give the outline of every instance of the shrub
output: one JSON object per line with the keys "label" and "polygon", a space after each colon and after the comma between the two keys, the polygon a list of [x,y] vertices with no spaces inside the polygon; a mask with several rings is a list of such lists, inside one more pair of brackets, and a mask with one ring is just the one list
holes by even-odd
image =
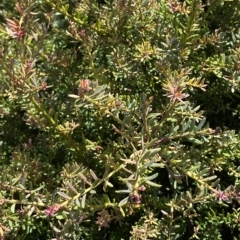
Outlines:
{"label": "shrub", "polygon": [[238,240],[239,206],[239,160],[238,111],[239,39],[238,1],[190,0],[183,1],[171,0],[74,1],[31,0],[16,2],[16,7],[3,0],[1,35],[1,70],[0,129],[1,139],[0,224],[0,236],[4,239],[203,239],[224,239],[230,235]]}

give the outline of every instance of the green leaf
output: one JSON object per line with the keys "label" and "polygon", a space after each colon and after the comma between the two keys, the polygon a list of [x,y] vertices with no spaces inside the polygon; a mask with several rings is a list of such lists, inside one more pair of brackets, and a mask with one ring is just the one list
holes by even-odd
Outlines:
{"label": "green leaf", "polygon": [[128,194],[132,192],[129,190],[118,190],[114,191],[117,193]]}
{"label": "green leaf", "polygon": [[105,202],[105,203],[110,204],[111,202],[107,194],[103,194],[103,198]]}
{"label": "green leaf", "polygon": [[21,224],[22,229],[25,231],[26,230],[26,226],[24,222],[23,224]]}
{"label": "green leaf", "polygon": [[[54,226],[53,225],[53,230],[57,233],[61,233],[62,231],[56,227]],[[61,215],[59,215],[57,216],[55,217],[60,220],[64,219]],[[61,219],[61,217],[62,217],[62,218]]]}
{"label": "green leaf", "polygon": [[119,202],[118,206],[121,207],[129,202],[129,197],[127,197],[125,198]]}
{"label": "green leaf", "polygon": [[204,119],[201,120],[197,127],[197,130],[201,130],[204,125],[206,121],[205,117]]}
{"label": "green leaf", "polygon": [[203,142],[197,139],[193,138],[189,138],[188,140],[193,143],[198,145],[203,144]]}
{"label": "green leaf", "polygon": [[61,6],[63,12],[66,13],[68,12],[69,8],[69,4],[65,4]]}
{"label": "green leaf", "polygon": [[18,186],[24,190],[25,189],[27,188],[21,184],[18,184]]}
{"label": "green leaf", "polygon": [[76,204],[79,208],[81,205],[78,197],[76,200]]}
{"label": "green leaf", "polygon": [[211,176],[203,179],[203,181],[211,181],[217,178],[217,176],[215,175],[213,176]]}
{"label": "green leaf", "polygon": [[209,173],[209,169],[207,168],[205,168],[203,169],[197,173],[197,175],[198,177],[202,177],[207,174]]}
{"label": "green leaf", "polygon": [[11,207],[11,212],[14,213],[15,213],[15,210],[16,204],[13,204]]}
{"label": "green leaf", "polygon": [[127,181],[125,181],[125,183],[130,191],[132,191],[133,187],[131,183]]}
{"label": "green leaf", "polygon": [[[190,171],[187,173],[192,174],[191,172],[194,172],[195,170],[198,170],[201,167],[201,164],[199,163],[195,165],[191,166]],[[192,171],[190,172],[190,171]]]}
{"label": "green leaf", "polygon": [[82,197],[81,204],[82,208],[85,208],[86,199],[86,195],[85,193]]}
{"label": "green leaf", "polygon": [[18,175],[18,177],[13,179],[13,183],[12,184],[13,186],[21,179],[22,175],[22,173]]}
{"label": "green leaf", "polygon": [[30,217],[34,211],[35,209],[34,205],[33,207],[31,207],[27,215],[29,216],[27,217]]}
{"label": "green leaf", "polygon": [[37,198],[37,202],[42,205],[44,205],[42,201],[38,196]]}
{"label": "green leaf", "polygon": [[158,173],[156,173],[152,175],[145,178],[147,181],[155,179],[158,175]]}
{"label": "green leaf", "polygon": [[65,219],[64,218],[62,215],[58,214],[57,213],[56,218],[59,220]]}
{"label": "green leaf", "polygon": [[77,95],[73,94],[69,94],[68,97],[76,99],[77,99],[81,98]]}
{"label": "green leaf", "polygon": [[123,209],[121,208],[123,207],[119,207],[119,209],[123,217],[125,217],[125,213]]}
{"label": "green leaf", "polygon": [[210,142],[209,139],[205,138],[207,137],[201,136],[204,142],[209,143]]}
{"label": "green leaf", "polygon": [[107,186],[110,187],[114,187],[113,184],[108,181],[106,181]]}
{"label": "green leaf", "polygon": [[151,113],[146,117],[149,119],[156,118],[162,115],[160,114],[162,113]]}
{"label": "green leaf", "polygon": [[192,122],[192,120],[188,120],[188,122],[183,125],[182,128],[182,133],[186,133],[184,132],[188,129]]}
{"label": "green leaf", "polygon": [[31,191],[33,192],[37,192],[41,190],[46,186],[43,185],[34,190]]}
{"label": "green leaf", "polygon": [[25,194],[22,192],[21,192],[19,197],[20,201],[24,201],[25,199]]}
{"label": "green leaf", "polygon": [[211,187],[215,188],[217,185],[218,187],[218,185],[220,181],[220,179],[218,179],[213,183],[212,182]]}
{"label": "green leaf", "polygon": [[64,198],[69,200],[70,199],[72,198],[70,197],[66,194],[62,192],[57,192],[57,194]]}
{"label": "green leaf", "polygon": [[142,173],[145,169],[151,166],[156,160],[153,156],[153,158],[151,160],[146,163],[140,168],[140,172]]}
{"label": "green leaf", "polygon": [[162,185],[155,183],[151,181],[149,181],[147,179],[146,183],[151,186],[156,187],[161,187]]}
{"label": "green leaf", "polygon": [[179,127],[178,125],[174,127],[173,130],[174,133],[178,131]]}
{"label": "green leaf", "polygon": [[162,149],[160,148],[157,148],[153,149],[145,151],[145,153],[140,157],[139,162],[141,162],[145,160],[150,158],[156,154]]}
{"label": "green leaf", "polygon": [[147,143],[146,142],[145,149],[149,149],[151,147],[156,143],[158,139],[156,138],[151,141]]}
{"label": "green leaf", "polygon": [[157,167],[164,168],[165,164],[164,166],[164,163],[154,163],[150,166],[153,167]]}
{"label": "green leaf", "polygon": [[32,182],[29,182],[28,185],[28,190],[32,191],[33,187]]}

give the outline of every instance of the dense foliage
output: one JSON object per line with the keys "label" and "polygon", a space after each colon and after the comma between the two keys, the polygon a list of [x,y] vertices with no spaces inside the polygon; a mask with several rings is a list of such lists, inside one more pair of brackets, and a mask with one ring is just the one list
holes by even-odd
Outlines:
{"label": "dense foliage", "polygon": [[186,239],[239,239],[240,208],[238,203],[240,196],[240,152],[239,123],[240,39],[239,0],[88,0],[19,0],[13,1],[3,0],[0,6],[0,159],[1,163],[0,190],[0,238],[5,239],[109,239],[113,240],[130,239],[159,239],[163,240]]}

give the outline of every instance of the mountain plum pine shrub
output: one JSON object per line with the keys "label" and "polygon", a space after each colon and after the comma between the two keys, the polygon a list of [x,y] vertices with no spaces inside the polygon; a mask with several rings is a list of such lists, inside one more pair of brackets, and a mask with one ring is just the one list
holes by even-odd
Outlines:
{"label": "mountain plum pine shrub", "polygon": [[239,1],[187,0],[110,0],[74,1],[34,0],[9,2],[4,0],[1,6],[0,49],[0,83],[0,152],[1,167],[0,184],[0,239],[165,239],[224,239],[230,236],[239,240],[239,154],[238,116],[239,78]]}

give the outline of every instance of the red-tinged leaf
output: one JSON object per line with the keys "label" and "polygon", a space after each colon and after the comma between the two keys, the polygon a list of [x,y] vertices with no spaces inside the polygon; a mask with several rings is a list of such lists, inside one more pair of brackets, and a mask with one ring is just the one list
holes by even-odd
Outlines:
{"label": "red-tinged leaf", "polygon": [[92,177],[94,180],[98,180],[98,178],[94,172],[90,169],[90,173]]}
{"label": "red-tinged leaf", "polygon": [[78,192],[70,182],[67,182],[67,186],[68,186],[70,190],[77,194],[78,194]]}

